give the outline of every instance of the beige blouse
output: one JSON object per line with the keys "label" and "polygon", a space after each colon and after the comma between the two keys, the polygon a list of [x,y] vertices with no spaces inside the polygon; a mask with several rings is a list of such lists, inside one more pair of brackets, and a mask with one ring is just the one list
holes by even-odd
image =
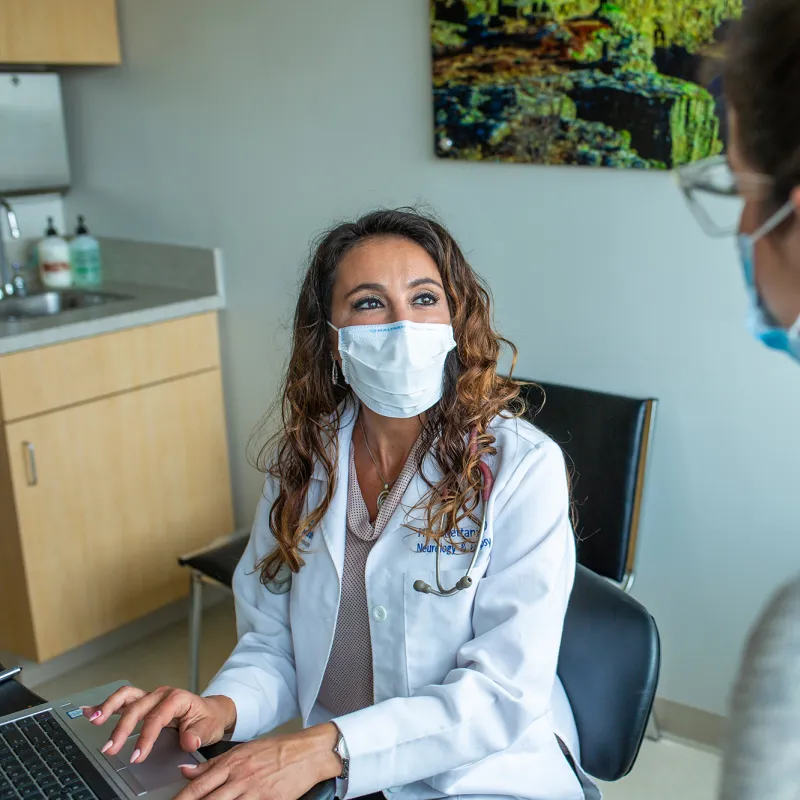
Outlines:
{"label": "beige blouse", "polygon": [[319,702],[336,718],[372,705],[374,701],[372,653],[369,609],[365,580],[366,563],[372,548],[400,503],[407,488],[416,473],[421,439],[418,439],[408,456],[405,464],[388,497],[380,509],[374,524],[370,523],[368,510],[363,498],[356,473],[353,445],[351,441],[348,478],[347,526],[341,597],[333,643],[319,695]]}

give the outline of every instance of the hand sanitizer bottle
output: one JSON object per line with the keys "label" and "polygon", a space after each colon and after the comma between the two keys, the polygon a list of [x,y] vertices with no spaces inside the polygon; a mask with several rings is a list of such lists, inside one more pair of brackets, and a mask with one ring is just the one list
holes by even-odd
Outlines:
{"label": "hand sanitizer bottle", "polygon": [[99,241],[90,235],[83,215],[79,215],[76,235],[70,245],[70,254],[75,286],[86,287],[93,287],[102,283],[102,271]]}

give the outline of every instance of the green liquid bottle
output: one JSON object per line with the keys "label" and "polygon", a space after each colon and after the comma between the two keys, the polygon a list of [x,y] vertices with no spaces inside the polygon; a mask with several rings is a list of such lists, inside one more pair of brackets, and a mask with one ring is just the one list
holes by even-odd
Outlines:
{"label": "green liquid bottle", "polygon": [[99,241],[90,234],[83,215],[79,215],[75,237],[70,244],[70,258],[72,269],[74,285],[81,287],[96,287],[102,283],[102,268]]}

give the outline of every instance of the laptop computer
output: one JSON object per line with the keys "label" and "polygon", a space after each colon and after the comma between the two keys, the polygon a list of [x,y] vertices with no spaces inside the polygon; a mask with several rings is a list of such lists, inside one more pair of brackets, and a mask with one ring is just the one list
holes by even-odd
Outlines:
{"label": "laptop computer", "polygon": [[105,756],[99,751],[107,741],[115,723],[111,721],[101,726],[92,725],[83,715],[80,707],[99,705],[115,691],[129,682],[121,681],[92,689],[0,718],[0,800],[129,800],[142,796],[149,800],[171,800],[188,783],[178,768],[180,764],[205,762],[201,754],[181,751],[177,730],[164,728],[144,764],[130,764],[130,756],[135,748],[138,728],[117,756]]}

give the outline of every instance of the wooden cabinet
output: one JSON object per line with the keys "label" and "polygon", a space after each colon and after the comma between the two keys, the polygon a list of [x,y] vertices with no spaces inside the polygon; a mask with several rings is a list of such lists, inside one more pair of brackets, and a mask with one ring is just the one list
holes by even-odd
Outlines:
{"label": "wooden cabinet", "polygon": [[0,64],[86,65],[116,65],[121,64],[117,16],[115,0],[0,0]]}
{"label": "wooden cabinet", "polygon": [[[40,361],[59,356],[58,363],[69,363],[72,353],[114,345],[121,368],[110,373],[96,362],[84,362],[82,372],[88,385],[97,372],[112,381],[134,365],[152,380],[10,421],[6,416],[0,471],[0,647],[42,662],[174,601],[186,593],[188,580],[175,558],[233,529],[224,407],[216,342],[216,316],[211,314],[0,358],[0,391],[4,394],[9,373],[19,377],[25,357],[33,375],[41,372]],[[198,367],[198,353],[187,354],[183,370],[177,353],[189,343],[198,346],[204,336],[213,346],[205,355],[212,365]],[[163,349],[152,351],[149,372],[141,337],[160,339]],[[81,378],[78,374],[63,396],[72,399]],[[167,377],[162,377],[165,362],[172,364]],[[36,391],[30,401],[41,400],[42,391]]]}

